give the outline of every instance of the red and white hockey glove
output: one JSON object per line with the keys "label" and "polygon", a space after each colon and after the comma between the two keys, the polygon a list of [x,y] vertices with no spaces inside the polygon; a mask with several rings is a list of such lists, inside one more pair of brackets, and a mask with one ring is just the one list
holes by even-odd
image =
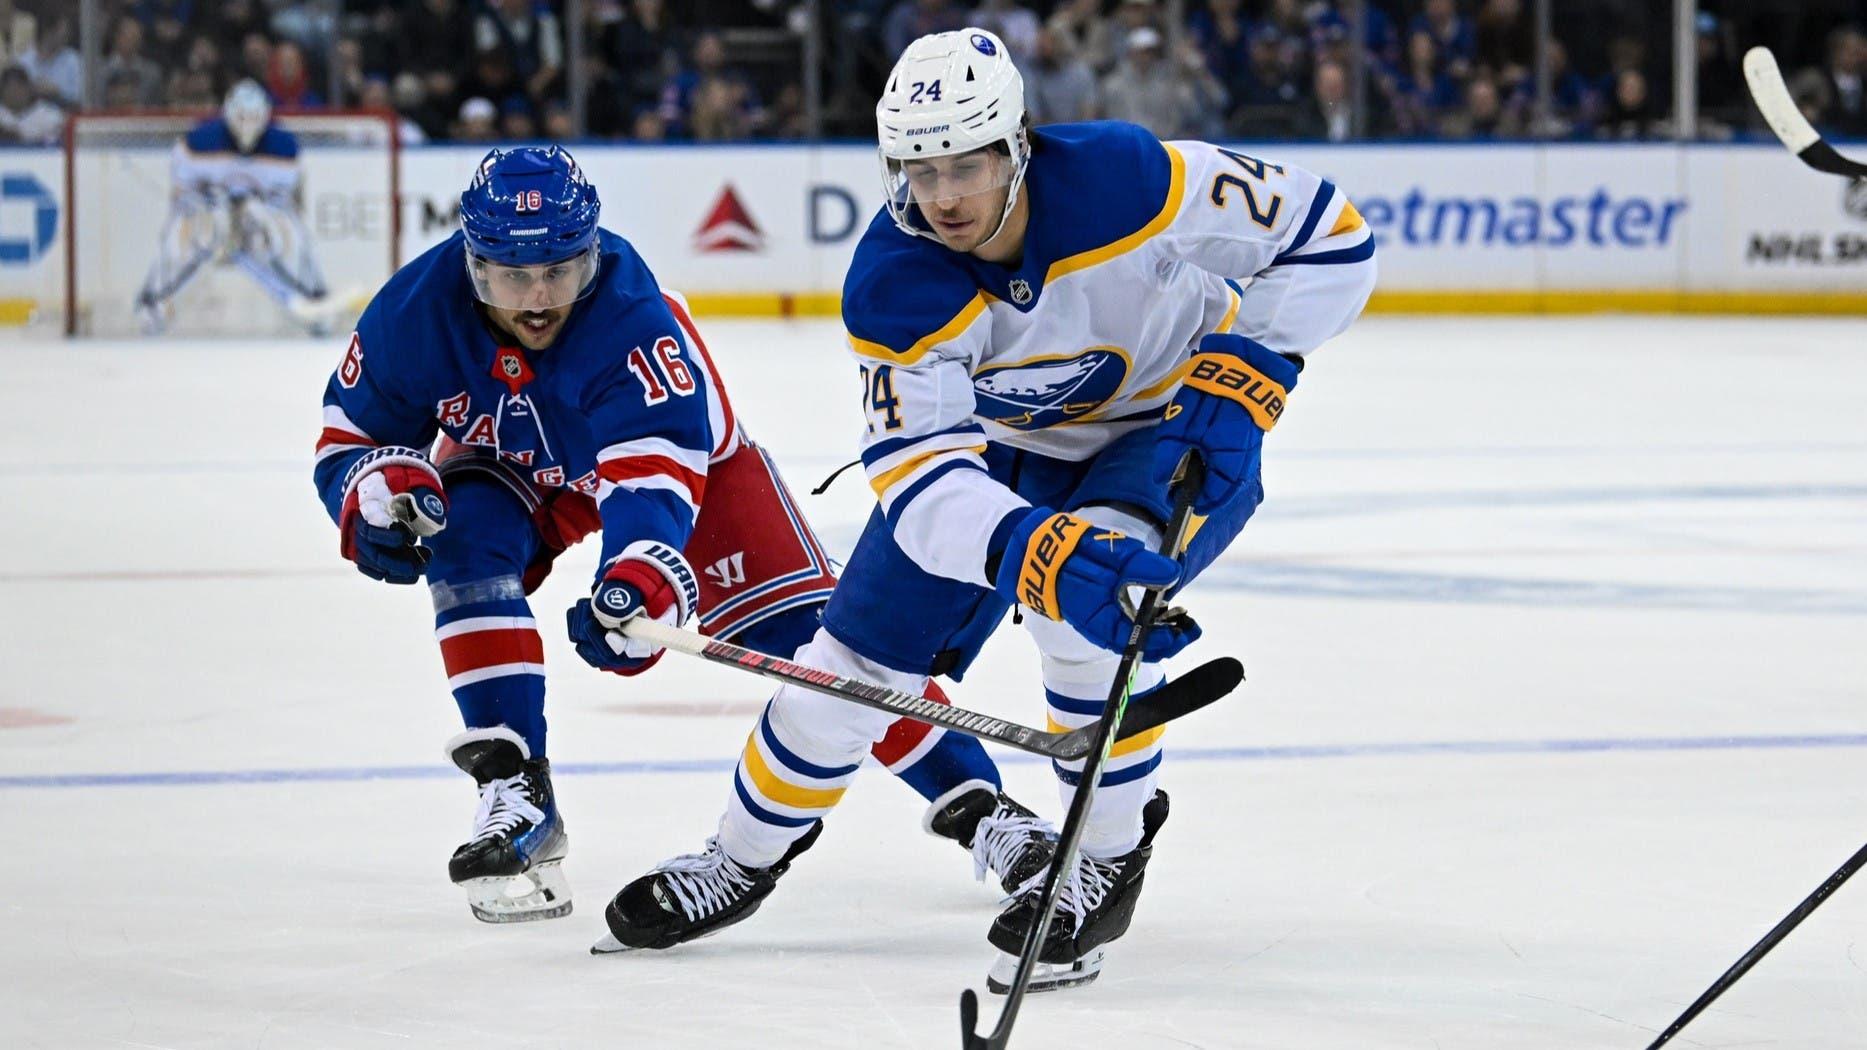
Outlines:
{"label": "red and white hockey glove", "polygon": [[347,472],[339,523],[342,555],[367,576],[394,584],[413,584],[422,577],[431,553],[418,542],[445,529],[448,504],[439,474],[420,451],[403,446],[385,446],[373,450],[358,459]]}
{"label": "red and white hockey glove", "polygon": [[642,615],[678,628],[694,615],[699,599],[698,579],[681,552],[655,541],[636,541],[607,563],[593,590],[591,598],[578,601],[567,613],[567,630],[578,654],[594,667],[625,675],[635,675],[655,665],[664,649],[626,636],[619,629],[626,621]]}

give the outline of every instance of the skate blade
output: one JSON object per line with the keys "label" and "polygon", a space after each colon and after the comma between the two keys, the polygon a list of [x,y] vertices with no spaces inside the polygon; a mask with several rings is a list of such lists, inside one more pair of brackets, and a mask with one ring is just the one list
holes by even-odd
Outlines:
{"label": "skate blade", "polygon": [[[1090,983],[1100,975],[1105,956],[1104,949],[1098,948],[1070,964],[1037,963],[1027,986],[1027,994],[1057,990]],[[1013,955],[1002,953],[988,972],[986,986],[992,994],[1007,995],[1016,977],[1018,958]]]}
{"label": "skate blade", "polygon": [[597,956],[645,950],[636,948],[622,943],[612,934],[606,932],[601,939],[590,947],[590,955]]}
{"label": "skate blade", "polygon": [[530,872],[517,876],[504,876],[468,880],[459,884],[468,894],[470,911],[476,919],[486,923],[499,924],[545,920],[569,915],[573,908],[569,885],[557,861],[538,865]]}

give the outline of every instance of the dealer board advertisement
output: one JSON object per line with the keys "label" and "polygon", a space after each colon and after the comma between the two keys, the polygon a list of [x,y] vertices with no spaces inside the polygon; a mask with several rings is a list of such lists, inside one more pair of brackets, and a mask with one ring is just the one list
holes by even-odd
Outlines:
{"label": "dealer board advertisement", "polygon": [[[1309,145],[1236,143],[1231,147],[1275,161],[1301,164],[1337,182],[1376,231],[1381,271],[1379,306],[1479,310],[1505,308],[1804,309],[1867,313],[1867,191],[1810,171],[1773,145]],[[811,313],[831,310],[856,241],[880,205],[880,183],[874,151],[863,146],[629,146],[589,143],[574,150],[602,195],[604,224],[634,241],[666,285],[710,298],[720,311],[768,312],[779,296]],[[65,216],[62,156],[55,151],[0,150],[0,314],[21,312],[20,302],[55,303],[63,297],[64,265],[57,231]],[[402,152],[401,247],[406,260],[449,235],[457,223],[457,200],[485,147],[444,145]]]}

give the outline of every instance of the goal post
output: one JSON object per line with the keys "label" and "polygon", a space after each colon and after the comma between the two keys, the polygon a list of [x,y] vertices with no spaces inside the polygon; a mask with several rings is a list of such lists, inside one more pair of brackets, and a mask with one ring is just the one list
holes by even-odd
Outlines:
{"label": "goal post", "polygon": [[[178,142],[213,111],[103,112],[73,114],[65,133],[65,292],[61,322],[66,335],[130,336],[143,330],[134,308],[171,211],[171,160]],[[298,139],[302,218],[329,293],[319,311],[331,327],[348,326],[400,263],[400,159],[396,116],[381,111],[280,111],[273,120]],[[166,334],[190,336],[263,337],[304,333],[305,325],[278,305],[235,261],[223,252],[208,262],[176,298]]]}

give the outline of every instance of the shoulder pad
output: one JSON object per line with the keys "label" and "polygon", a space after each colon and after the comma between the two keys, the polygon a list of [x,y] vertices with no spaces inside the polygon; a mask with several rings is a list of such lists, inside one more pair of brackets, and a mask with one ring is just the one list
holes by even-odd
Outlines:
{"label": "shoulder pad", "polygon": [[844,282],[842,310],[844,324],[856,353],[899,364],[914,364],[935,345],[960,333],[984,308],[985,300],[977,283],[956,254],[934,242],[899,231],[884,208],[860,240]]}

